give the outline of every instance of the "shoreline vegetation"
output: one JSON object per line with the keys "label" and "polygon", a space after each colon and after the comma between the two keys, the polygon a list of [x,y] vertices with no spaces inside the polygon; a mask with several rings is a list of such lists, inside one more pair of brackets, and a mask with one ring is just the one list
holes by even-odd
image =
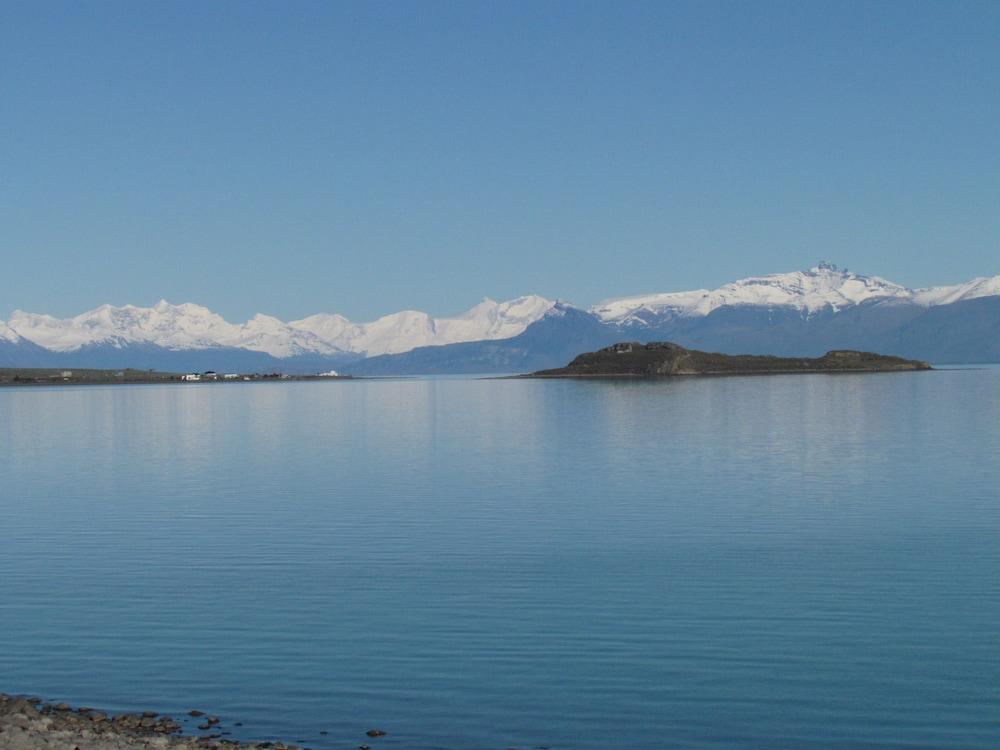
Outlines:
{"label": "shoreline vegetation", "polygon": [[[190,710],[178,719],[152,711],[115,714],[86,707],[75,708],[65,703],[50,703],[33,696],[0,694],[0,747],[4,750],[204,750],[310,750],[303,739],[294,744],[274,740],[262,741],[237,740],[231,737],[232,731],[242,726],[238,722],[229,727],[217,717],[198,710]],[[361,734],[370,738],[382,737],[386,733],[376,728]],[[184,735],[184,730],[197,730],[197,735]],[[367,744],[361,742],[360,747],[368,748]]]}
{"label": "shoreline vegetation", "polygon": [[328,381],[357,379],[352,376],[333,373],[302,375],[292,375],[280,373],[218,373],[210,371],[203,373],[179,373],[127,368],[118,370],[67,368],[0,368],[0,386],[43,386],[62,385],[157,384],[226,383],[288,381]]}
{"label": "shoreline vegetation", "polygon": [[832,350],[818,358],[796,357],[779,357],[768,355],[732,355],[691,350],[671,342],[623,342],[578,356],[565,367],[540,371],[518,377],[529,378],[661,378],[665,377],[819,373],[823,374],[922,371],[933,369],[928,363],[875,353],[850,350]]}

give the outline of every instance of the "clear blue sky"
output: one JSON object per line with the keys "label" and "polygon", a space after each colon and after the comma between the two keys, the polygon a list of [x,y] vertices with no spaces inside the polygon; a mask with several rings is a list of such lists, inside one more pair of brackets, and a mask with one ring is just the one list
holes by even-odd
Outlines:
{"label": "clear blue sky", "polygon": [[360,321],[406,307],[457,313],[486,295],[502,299],[533,292],[586,305],[606,296],[712,286],[741,276],[807,267],[822,257],[916,287],[1000,273],[1000,2],[489,2],[11,2],[0,5],[0,318],[15,307],[67,316],[104,302],[197,301],[237,320],[261,310],[288,319],[318,311],[340,312]]}

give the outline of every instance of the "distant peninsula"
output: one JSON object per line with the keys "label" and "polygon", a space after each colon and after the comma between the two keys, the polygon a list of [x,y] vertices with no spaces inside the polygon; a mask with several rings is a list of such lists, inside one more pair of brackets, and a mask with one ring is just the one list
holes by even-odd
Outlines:
{"label": "distant peninsula", "polygon": [[108,385],[170,384],[263,382],[280,381],[320,381],[351,380],[355,377],[339,375],[334,371],[310,375],[292,375],[275,372],[271,373],[219,373],[212,371],[200,373],[177,373],[127,368],[118,370],[98,369],[22,368],[0,368],[0,386]]}
{"label": "distant peninsula", "polygon": [[578,356],[565,367],[538,371],[522,377],[537,378],[641,377],[815,373],[853,373],[915,371],[933,369],[925,362],[855,350],[833,350],[818,358],[792,357],[779,357],[764,355],[731,355],[691,350],[671,342],[624,342]]}

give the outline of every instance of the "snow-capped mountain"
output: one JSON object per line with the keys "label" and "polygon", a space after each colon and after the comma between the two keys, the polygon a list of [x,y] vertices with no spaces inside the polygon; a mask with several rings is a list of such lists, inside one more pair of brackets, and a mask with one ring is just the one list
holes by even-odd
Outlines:
{"label": "snow-capped mountain", "polygon": [[500,303],[488,298],[461,315],[451,318],[433,318],[424,312],[405,311],[386,316],[369,323],[352,323],[341,315],[318,314],[288,324],[294,329],[307,331],[345,351],[373,356],[404,352],[420,346],[442,345],[468,341],[505,339],[518,335],[532,323],[540,319],[553,307],[554,303],[540,296],[531,295]]}
{"label": "snow-capped mountain", "polygon": [[105,345],[120,347],[137,344],[152,344],[170,350],[194,350],[221,347],[231,347],[263,352],[279,357],[293,356],[304,352],[335,353],[339,351],[311,334],[293,329],[274,318],[259,314],[243,325],[233,325],[207,308],[193,304],[172,305],[162,300],[153,307],[145,308],[128,305],[121,307],[105,305],[69,319],[59,319],[52,316],[28,313],[18,310],[11,315],[7,325],[29,341],[55,352],[72,352],[88,346]]}
{"label": "snow-capped mountain", "polygon": [[287,324],[271,316],[258,314],[244,324],[233,324],[207,308],[193,304],[173,305],[163,300],[152,307],[102,305],[94,310],[66,319],[16,310],[0,329],[0,336],[15,341],[19,336],[52,352],[75,352],[85,347],[106,346],[119,348],[140,344],[151,344],[171,351],[219,348],[238,348],[284,358],[310,354],[328,356],[351,352],[368,356],[402,352],[420,346],[512,337],[543,316],[553,303],[540,297],[530,296],[502,303],[486,300],[455,318],[433,318],[423,312],[406,311],[387,316],[370,323],[352,323],[341,315],[320,314]]}
{"label": "snow-capped mountain", "polygon": [[1000,296],[1000,276],[992,277],[978,277],[963,284],[914,290],[913,301],[917,304],[928,307],[993,296]]}
{"label": "snow-capped mountain", "polygon": [[872,300],[896,300],[926,307],[969,299],[1000,294],[1000,277],[978,278],[961,285],[912,290],[876,276],[866,276],[842,269],[831,263],[823,262],[808,270],[746,278],[726,284],[716,289],[644,295],[606,300],[592,307],[591,311],[604,321],[630,327],[643,327],[674,319],[706,316],[719,308],[749,306],[764,308],[788,308],[796,310],[807,316],[825,310],[834,312]]}
{"label": "snow-capped mountain", "polygon": [[749,353],[789,356],[818,356],[830,350],[844,348],[888,353],[935,362],[1000,362],[1000,277],[975,279],[962,285],[913,290],[876,277],[863,276],[824,263],[805,271],[744,279],[713,290],[647,295],[607,301],[585,311],[560,303],[522,333],[508,339],[416,348],[406,353],[372,357],[344,365],[345,371],[360,374],[389,374],[523,372],[566,364],[574,355],[618,341],[670,340],[691,348],[732,354]]}
{"label": "snow-capped mountain", "polygon": [[160,302],[150,308],[106,305],[68,319],[15,311],[6,324],[0,322],[0,365],[9,366],[146,367],[175,370],[227,368],[231,371],[322,372],[334,368],[342,372],[392,374],[430,372],[514,372],[565,365],[565,357],[622,340],[671,340],[691,348],[731,353],[769,353],[787,356],[814,356],[835,348],[863,349],[940,362],[1000,362],[1000,276],[977,278],[963,284],[915,289],[822,263],[808,270],[740,279],[715,289],[643,295],[607,300],[585,310],[532,295],[500,303],[487,299],[460,315],[440,319],[412,309],[357,324],[340,315],[323,313],[288,322],[261,313],[238,325],[200,305]]}
{"label": "snow-capped mountain", "polygon": [[20,342],[20,336],[4,322],[0,321],[0,342],[15,343]]}

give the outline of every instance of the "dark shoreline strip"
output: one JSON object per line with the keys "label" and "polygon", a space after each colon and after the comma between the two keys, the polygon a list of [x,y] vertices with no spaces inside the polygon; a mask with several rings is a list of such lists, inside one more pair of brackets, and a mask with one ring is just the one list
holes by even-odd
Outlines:
{"label": "dark shoreline strip", "polygon": [[170,750],[192,749],[211,750],[300,750],[298,746],[278,741],[251,741],[230,739],[219,718],[195,710],[188,712],[190,717],[199,717],[202,723],[198,725],[201,735],[183,736],[181,723],[170,716],[153,711],[113,714],[87,707],[74,708],[66,703],[47,702],[34,696],[0,694],[0,747],[16,750],[32,750],[46,748],[78,748],[82,750],[122,750],[147,747],[150,739],[159,737],[158,743]]}

